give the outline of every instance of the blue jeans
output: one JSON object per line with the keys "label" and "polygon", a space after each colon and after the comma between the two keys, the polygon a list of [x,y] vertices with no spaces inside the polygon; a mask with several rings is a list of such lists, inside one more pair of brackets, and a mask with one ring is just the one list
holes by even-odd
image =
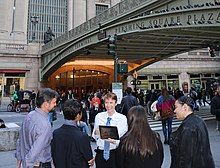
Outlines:
{"label": "blue jeans", "polygon": [[164,136],[165,141],[169,141],[170,140],[170,136],[172,132],[172,123],[173,117],[169,118],[162,120],[162,128]]}
{"label": "blue jeans", "polygon": [[85,122],[81,121],[78,123],[78,127],[82,128],[82,131],[88,134],[89,136],[89,130],[88,126]]}

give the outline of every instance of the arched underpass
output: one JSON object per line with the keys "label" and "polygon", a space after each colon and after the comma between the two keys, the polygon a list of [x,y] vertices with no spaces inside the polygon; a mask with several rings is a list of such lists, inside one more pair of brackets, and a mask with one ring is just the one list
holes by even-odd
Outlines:
{"label": "arched underpass", "polygon": [[[86,25],[85,23],[80,27],[74,29],[56,40],[50,44],[50,43],[45,46],[42,53],[42,62],[41,79],[48,79],[55,71],[68,62],[73,62],[79,60],[84,60],[87,65],[90,60],[108,61],[112,62],[113,58],[109,55],[107,55],[107,50],[108,36],[116,33],[118,37],[116,50],[118,55],[119,61],[126,61],[131,72],[142,68],[157,61],[170,57],[176,54],[182,53],[210,46],[218,47],[220,42],[220,19],[219,4],[216,4],[207,6],[205,1],[201,1],[199,6],[194,2],[196,4],[191,4],[191,7],[179,9],[181,6],[186,5],[187,1],[178,1],[169,2],[160,4],[158,0],[151,4],[146,5],[146,7],[149,5],[149,10],[146,9],[147,15],[143,10],[138,12],[139,8],[131,14],[129,14],[129,19],[122,19],[119,21],[104,23],[100,23],[98,28],[87,31],[87,33],[82,33]],[[77,38],[71,35],[77,32],[79,34]],[[112,75],[113,72],[113,65],[109,66],[112,70],[112,72],[108,75]],[[89,21],[88,25],[92,23]],[[80,37],[80,31],[82,35]]]}

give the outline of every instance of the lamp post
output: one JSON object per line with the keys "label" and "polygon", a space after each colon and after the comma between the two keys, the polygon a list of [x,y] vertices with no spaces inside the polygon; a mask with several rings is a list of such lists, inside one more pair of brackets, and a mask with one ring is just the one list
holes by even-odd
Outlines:
{"label": "lamp post", "polygon": [[35,41],[36,37],[36,24],[38,23],[39,19],[39,17],[37,16],[31,16],[31,21],[33,24],[33,28],[32,41]]}

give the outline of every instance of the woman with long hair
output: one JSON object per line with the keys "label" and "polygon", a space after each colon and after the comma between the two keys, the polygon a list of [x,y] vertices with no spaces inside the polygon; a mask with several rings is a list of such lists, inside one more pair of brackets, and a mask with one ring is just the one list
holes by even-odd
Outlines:
{"label": "woman with long hair", "polygon": [[161,96],[158,99],[158,101],[156,105],[158,111],[160,111],[160,113],[162,124],[162,128],[164,136],[164,144],[169,144],[170,136],[172,132],[172,122],[174,114],[174,110],[175,98],[173,96],[169,94],[167,89],[166,88],[162,88],[161,92]]}
{"label": "woman with long hair", "polygon": [[143,107],[139,105],[140,106],[135,106],[130,109],[127,116],[128,127],[128,131],[126,133],[121,139],[119,146],[117,150],[116,160],[117,166],[119,168],[132,168],[136,167],[141,168],[161,168],[163,161],[164,156],[162,143],[161,143],[159,134],[151,130],[151,129],[148,122],[146,110]]}

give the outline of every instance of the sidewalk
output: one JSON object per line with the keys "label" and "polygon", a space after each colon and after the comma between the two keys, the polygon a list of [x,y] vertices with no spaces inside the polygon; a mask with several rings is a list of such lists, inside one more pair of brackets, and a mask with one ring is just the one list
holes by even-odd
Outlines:
{"label": "sidewalk", "polygon": [[[209,134],[210,139],[211,149],[214,159],[216,167],[216,168],[220,168],[220,151],[219,153],[220,145],[220,133],[214,129],[216,129],[216,120],[207,120],[206,123],[208,128]],[[16,161],[14,157],[14,155],[15,151],[9,151],[7,152],[0,152],[0,168],[15,168],[16,166]],[[164,145],[164,161],[162,167],[163,168],[169,168],[170,164],[170,154],[169,147],[168,145]],[[59,115],[59,121],[54,123],[55,124],[54,127],[56,128],[60,126],[62,122],[63,116],[61,115]],[[96,144],[92,142],[91,145],[94,150],[96,148]],[[161,138],[164,138],[163,137],[161,131],[159,131]],[[162,143],[163,141],[163,139],[162,139]]]}

